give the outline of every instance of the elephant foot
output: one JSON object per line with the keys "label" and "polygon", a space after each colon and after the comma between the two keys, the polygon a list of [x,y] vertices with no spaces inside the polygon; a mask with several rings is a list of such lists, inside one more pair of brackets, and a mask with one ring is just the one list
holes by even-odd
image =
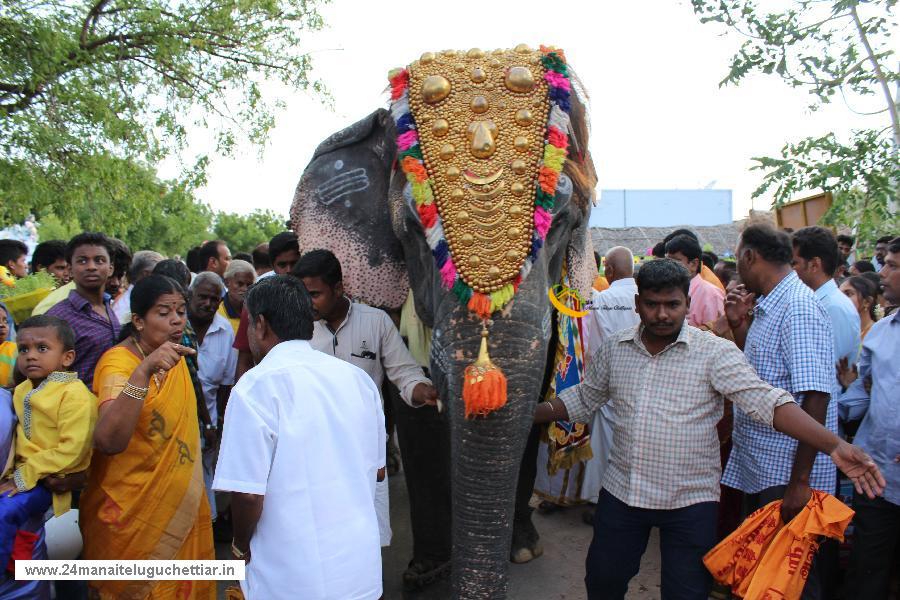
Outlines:
{"label": "elephant foot", "polygon": [[528,547],[513,548],[510,557],[511,562],[518,564],[523,564],[540,557],[543,553],[543,547],[540,541],[536,541],[532,546]]}
{"label": "elephant foot", "polygon": [[450,573],[451,565],[450,561],[442,562],[427,560],[417,560],[413,559],[402,577],[405,592],[413,592],[422,589],[438,581],[447,577]]}
{"label": "elephant foot", "polygon": [[510,558],[511,562],[518,564],[526,563],[539,557],[543,554],[543,547],[538,533],[531,520],[529,512],[529,517],[514,521],[512,540],[510,554]]}

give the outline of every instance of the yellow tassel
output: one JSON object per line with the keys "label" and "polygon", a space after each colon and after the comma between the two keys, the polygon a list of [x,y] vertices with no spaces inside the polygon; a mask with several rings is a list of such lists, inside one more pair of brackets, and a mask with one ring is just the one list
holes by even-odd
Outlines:
{"label": "yellow tassel", "polygon": [[482,338],[478,357],[476,361],[466,368],[462,394],[465,407],[465,418],[471,418],[478,416],[484,416],[504,406],[507,400],[507,379],[500,369],[491,362],[487,342],[488,332],[486,324],[482,331]]}

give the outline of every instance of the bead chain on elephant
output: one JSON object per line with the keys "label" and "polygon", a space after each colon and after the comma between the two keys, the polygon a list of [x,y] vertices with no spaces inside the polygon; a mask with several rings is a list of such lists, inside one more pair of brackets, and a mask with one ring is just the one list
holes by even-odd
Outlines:
{"label": "bead chain on elephant", "polygon": [[[512,301],[490,315],[490,359],[503,370],[508,382],[507,404],[486,416],[466,419],[462,397],[464,371],[477,357],[483,324],[445,285],[425,233],[407,176],[398,166],[396,117],[383,108],[327,139],[318,147],[297,188],[290,215],[303,252],[321,247],[335,252],[343,266],[345,287],[354,298],[396,312],[412,289],[417,315],[432,330],[431,373],[446,409],[440,421],[450,426],[449,465],[452,501],[452,580],[455,598],[506,598],[517,479],[523,452],[531,430],[533,410],[544,382],[553,322],[547,290],[560,281],[564,262],[572,285],[586,295],[596,272],[588,227],[589,213],[596,177],[588,149],[588,125],[585,101],[572,75],[573,86],[568,137],[568,157],[556,188],[550,228],[528,274],[519,284]],[[478,90],[497,90],[505,72],[508,89],[510,68],[491,61],[499,70],[492,86],[490,67],[471,69],[471,80],[481,85],[454,85],[453,94],[481,94],[471,101],[471,114],[462,116],[472,145],[457,144],[451,160],[480,174],[491,160],[491,143],[501,150],[512,143],[514,125],[504,121],[505,96]],[[443,135],[439,128],[460,124],[434,119],[433,131]],[[447,468],[441,457],[435,457],[435,468]],[[447,156],[432,154],[431,167]],[[413,523],[414,536],[422,534],[422,524]],[[478,59],[486,53],[472,50],[468,56]],[[538,61],[533,59],[530,69],[540,74]],[[438,198],[439,207],[446,211],[450,205]]]}

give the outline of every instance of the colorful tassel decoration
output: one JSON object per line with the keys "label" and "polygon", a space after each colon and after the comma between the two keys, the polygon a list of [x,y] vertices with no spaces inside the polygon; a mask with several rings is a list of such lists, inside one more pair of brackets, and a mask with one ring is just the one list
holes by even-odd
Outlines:
{"label": "colorful tassel decoration", "polygon": [[488,351],[488,330],[485,322],[483,326],[480,348],[477,360],[466,368],[464,378],[462,395],[464,402],[466,418],[473,418],[479,416],[484,416],[504,406],[507,401],[507,379],[501,370],[492,363]]}

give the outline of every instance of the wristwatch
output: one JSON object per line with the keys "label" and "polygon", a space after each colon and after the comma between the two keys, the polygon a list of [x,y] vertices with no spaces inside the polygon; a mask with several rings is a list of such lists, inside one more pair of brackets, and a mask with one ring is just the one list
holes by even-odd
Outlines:
{"label": "wristwatch", "polygon": [[241,552],[237,547],[235,542],[233,539],[231,546],[231,550],[232,554],[236,559],[241,560],[245,560],[250,553],[249,548],[246,552]]}

